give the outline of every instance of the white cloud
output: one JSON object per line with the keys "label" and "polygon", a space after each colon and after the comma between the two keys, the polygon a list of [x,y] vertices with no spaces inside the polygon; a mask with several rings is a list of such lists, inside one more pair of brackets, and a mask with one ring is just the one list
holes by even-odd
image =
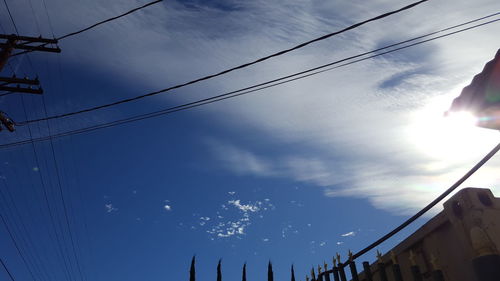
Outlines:
{"label": "white cloud", "polygon": [[[206,232],[213,236],[210,238],[227,238],[235,236],[235,237],[240,238],[245,235],[247,229],[252,223],[253,216],[257,216],[262,217],[261,213],[273,208],[274,206],[268,201],[263,201],[249,202],[246,204],[242,204],[240,199],[235,200],[231,200],[226,203],[229,205],[222,204],[220,209],[212,219],[209,217],[201,217],[199,224],[208,228]],[[229,208],[226,206],[231,206],[235,208]],[[220,215],[224,211],[224,216]]]}
{"label": "white cloud", "polygon": [[356,235],[357,234],[353,231],[349,232],[346,233],[340,235],[343,237],[351,237]]}
{"label": "white cloud", "polygon": [[165,204],[164,207],[165,210],[167,211],[171,211],[172,209],[173,208],[169,205]]}
{"label": "white cloud", "polygon": [[[420,136],[413,134],[418,128],[415,118],[422,109],[440,97],[447,98],[440,111],[447,110],[446,105],[495,52],[500,44],[497,23],[479,29],[364,62],[250,95],[207,106],[190,113],[204,115],[230,131],[241,130],[253,138],[248,142],[234,140],[222,142],[212,139],[209,145],[223,166],[237,174],[285,178],[323,187],[326,195],[365,198],[377,207],[403,215],[423,206],[453,182],[496,141],[496,135],[477,132],[469,136],[476,142],[482,140],[470,153],[464,154],[461,146],[453,145],[436,146],[432,150],[422,145],[446,137],[446,132],[419,131]],[[389,1],[326,1],[312,5],[306,1],[259,1],[238,2],[239,8],[229,12],[207,4],[194,4],[195,10],[173,0],[145,10],[60,43],[64,53],[64,62],[113,74],[123,81],[131,81],[145,89],[160,88],[182,82],[251,60],[341,28],[353,23],[404,5]],[[191,87],[180,95],[165,95],[165,102],[180,102],[208,96],[277,77],[341,58],[488,14],[497,9],[497,0],[445,0],[425,3],[413,9],[249,68]],[[66,12],[52,18],[56,35],[64,34],[131,8],[128,2],[71,1],[55,0],[50,2],[53,9],[64,7]],[[495,187],[500,180],[498,172],[500,161],[495,161],[468,181],[469,185]],[[20,1],[13,1],[12,8],[22,30],[35,36],[33,18]],[[48,106],[50,112],[63,112],[82,108],[80,103],[71,108],[62,100]],[[97,120],[109,118],[115,113],[106,110],[108,115],[91,115]],[[99,42],[99,48],[91,48],[81,42]],[[74,118],[72,125],[93,121]],[[42,24],[43,33],[48,34],[48,26]],[[134,34],[134,40],[125,40],[130,34]]]}
{"label": "white cloud", "polygon": [[118,209],[113,206],[113,204],[109,203],[111,204],[105,204],[106,211],[109,213],[117,211]]}
{"label": "white cloud", "polygon": [[257,202],[257,203],[253,205],[251,204],[241,204],[241,201],[239,200],[231,200],[227,202],[229,203],[227,204],[233,205],[240,210],[244,212],[256,212],[260,210],[260,208],[259,206],[263,204],[261,202]]}

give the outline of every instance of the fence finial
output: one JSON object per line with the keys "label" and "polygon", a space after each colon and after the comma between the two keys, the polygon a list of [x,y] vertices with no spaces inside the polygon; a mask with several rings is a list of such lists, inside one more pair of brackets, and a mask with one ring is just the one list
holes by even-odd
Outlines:
{"label": "fence finial", "polygon": [[271,261],[269,259],[268,268],[268,281],[273,281],[274,279],[274,277],[272,265]]}
{"label": "fence finial", "polygon": [[341,258],[339,253],[337,251],[336,256],[338,265],[342,264],[341,263]]}
{"label": "fence finial", "polygon": [[321,274],[322,270],[322,269],[321,265],[318,265],[318,276]]}
{"label": "fence finial", "polygon": [[352,262],[353,260],[353,254],[349,248],[348,253],[349,261]]}
{"label": "fence finial", "polygon": [[325,260],[324,263],[324,270],[327,271],[328,271],[328,266]]}
{"label": "fence finial", "polygon": [[222,258],[221,260],[220,258],[217,266],[217,281],[222,281],[221,263]]}
{"label": "fence finial", "polygon": [[391,258],[393,264],[398,264],[397,258],[395,252],[391,250],[390,252]]}
{"label": "fence finial", "polygon": [[309,277],[310,276],[306,275],[306,281],[309,281]]}
{"label": "fence finial", "polygon": [[410,250],[409,255],[409,259],[411,263],[412,266],[415,266],[417,264],[416,261],[416,257],[413,251],[414,250]]}
{"label": "fence finial", "polygon": [[440,269],[439,266],[436,256],[433,254],[431,254],[430,259],[430,261],[434,269],[434,270],[438,270]]}
{"label": "fence finial", "polygon": [[376,256],[378,260],[379,263],[382,263],[382,255],[380,251],[378,249],[377,252]]}
{"label": "fence finial", "polygon": [[189,280],[191,281],[195,281],[195,255],[193,255],[190,268],[190,276]]}
{"label": "fence finial", "polygon": [[242,281],[246,281],[247,280],[246,277],[246,261],[243,266],[242,273]]}

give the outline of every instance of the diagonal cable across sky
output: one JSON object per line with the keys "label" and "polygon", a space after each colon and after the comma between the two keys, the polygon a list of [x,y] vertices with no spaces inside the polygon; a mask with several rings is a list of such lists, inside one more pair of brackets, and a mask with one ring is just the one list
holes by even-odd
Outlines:
{"label": "diagonal cable across sky", "polygon": [[[280,56],[304,47],[313,43],[327,39],[357,28],[371,22],[377,21],[390,16],[415,7],[430,0],[422,0],[397,9],[354,24],[342,29],[319,37],[302,43],[290,48],[286,49],[238,66],[221,71],[217,73],[198,78],[190,81],[156,91],[130,98],[128,98],[113,102],[76,111],[35,119],[18,122],[18,125],[23,125],[31,123],[62,118],[65,117],[106,108],[134,101],[148,97],[153,96],[180,88],[217,77],[241,69],[245,68],[270,59],[276,57]],[[80,31],[74,32],[64,36],[60,37],[60,39],[66,38],[69,36],[78,34],[91,28],[97,25],[97,24]],[[156,1],[147,5],[151,5],[160,1]],[[99,23],[99,24],[110,21],[106,20]]]}
{"label": "diagonal cable across sky", "polygon": [[[0,148],[5,148],[35,142],[45,141],[51,138],[58,138],[116,126],[128,123],[156,117],[173,113],[201,106],[244,95],[298,80],[343,67],[377,57],[429,42],[474,29],[500,21],[500,18],[492,19],[491,18],[499,15],[500,11],[492,14],[429,33],[363,53],[355,55],[303,71],[232,91],[207,98],[167,108],[153,112],[138,115],[108,122],[83,128],[41,137],[4,144],[0,144]],[[416,42],[414,41],[455,29],[460,27],[464,28]],[[476,24],[468,27],[464,27],[469,24],[478,22],[486,19],[491,19],[488,21]],[[25,122],[19,122],[20,126],[30,124]],[[410,42],[412,44],[403,45]]]}

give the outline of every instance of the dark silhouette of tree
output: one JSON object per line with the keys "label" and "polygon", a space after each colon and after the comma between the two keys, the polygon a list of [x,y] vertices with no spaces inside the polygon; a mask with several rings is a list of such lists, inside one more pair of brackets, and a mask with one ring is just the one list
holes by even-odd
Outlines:
{"label": "dark silhouette of tree", "polygon": [[294,267],[292,263],[291,270],[291,281],[295,281]]}
{"label": "dark silhouette of tree", "polygon": [[217,270],[217,281],[222,281],[221,265],[221,260],[220,258],[218,263]]}
{"label": "dark silhouette of tree", "polygon": [[242,274],[242,281],[246,281],[247,280],[246,277],[246,262],[245,262],[243,267]]}
{"label": "dark silhouette of tree", "polygon": [[191,281],[195,281],[195,256],[193,256],[191,263],[190,272],[190,276],[189,280]]}
{"label": "dark silhouette of tree", "polygon": [[268,267],[268,281],[274,281],[273,273],[272,264],[269,260]]}

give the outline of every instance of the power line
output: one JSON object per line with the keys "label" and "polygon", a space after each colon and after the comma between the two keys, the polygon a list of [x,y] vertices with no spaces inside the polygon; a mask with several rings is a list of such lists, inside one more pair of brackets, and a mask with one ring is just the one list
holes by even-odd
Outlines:
{"label": "power line", "polygon": [[[87,27],[82,29],[56,38],[56,40],[60,40],[79,34],[94,28],[105,23],[118,19],[127,15],[155,4],[164,1],[162,0],[157,0],[152,2],[151,2],[139,7],[135,8],[117,16],[104,20]],[[27,50],[22,52],[11,55],[11,57],[12,57],[25,54],[32,52],[31,50]],[[42,47],[47,45],[49,43],[45,43],[41,45],[38,47]],[[44,0],[44,4],[46,10],[47,8]],[[51,25],[50,21],[50,17],[49,20],[49,24]],[[47,18],[48,16],[48,11],[47,13]],[[52,33],[54,37],[54,33],[52,32]]]}
{"label": "power line", "polygon": [[[54,162],[57,179],[61,201],[62,202],[65,221],[67,226],[72,247],[73,253],[79,274],[82,281],[87,280],[83,276],[82,271],[77,253],[75,246],[75,239],[74,239],[69,220],[68,209],[62,187],[61,181],[61,177],[59,173],[59,168],[55,152],[52,138],[50,138],[50,146],[52,155]],[[46,106],[44,97],[42,97],[43,109],[46,116],[47,114]],[[51,132],[50,123],[47,122],[48,131],[50,136]]]}
{"label": "power line", "polygon": [[2,214],[0,212],[0,220],[1,220],[11,239],[16,250],[28,271],[31,277],[34,281],[37,281],[37,277],[36,279],[32,270],[28,265],[28,263],[25,257],[21,251],[19,247],[19,246],[14,238],[13,232],[11,230]]}
{"label": "power line", "polygon": [[[379,53],[380,51],[407,43],[430,36],[488,18],[492,17],[500,13],[497,13],[450,27],[387,46],[343,59],[297,73],[247,87],[208,98],[171,107],[150,113],[142,114],[122,119],[60,133],[53,135],[47,136],[4,144],[0,144],[0,148],[6,148],[29,143],[49,140],[51,138],[56,138],[78,134],[119,125],[151,118],[197,107],[208,104],[243,95],[284,84],[329,71],[366,60],[377,57],[442,38],[463,32],[499,21],[500,19],[496,19],[458,30],[400,47]],[[362,57],[369,54],[374,54],[373,56]],[[356,58],[360,59],[352,60]],[[323,68],[330,67],[326,69]]]}
{"label": "power line", "polygon": [[40,25],[41,24],[39,24],[37,15],[33,6],[32,0],[28,0],[28,1],[32,15],[36,25],[38,33],[39,33],[40,36],[42,32],[41,30]]}
{"label": "power line", "polygon": [[[19,241],[24,244],[24,250],[29,253],[28,249],[32,249],[30,257],[33,268],[37,270],[40,277],[44,274],[45,276],[44,280],[50,279],[49,275],[46,269],[43,265],[42,259],[36,246],[35,245],[26,225],[24,222],[21,212],[16,203],[10,187],[6,180],[7,179],[2,179],[5,189],[5,194],[0,187],[0,198],[4,203],[5,208],[0,207],[6,215],[6,221],[9,222],[8,217],[10,212],[11,219],[10,223],[13,227],[13,231],[17,230],[18,236],[20,237]],[[17,219],[15,218],[17,215]],[[29,209],[28,212],[29,215]]]}
{"label": "power line", "polygon": [[14,20],[10,10],[9,7],[9,6],[6,0],[3,0],[4,3],[9,16],[11,21],[13,25],[17,35],[19,35],[18,29],[16,24]]}
{"label": "power line", "polygon": [[[247,67],[290,52],[304,47],[315,42],[321,41],[361,26],[367,23],[379,20],[389,16],[412,8],[430,0],[422,0],[393,11],[388,12],[361,22],[356,23],[341,30],[327,34],[309,41],[300,44],[288,49],[283,50],[247,63],[213,74],[160,90],[135,97],[123,99],[118,101],[81,110],[38,119],[30,120],[19,123],[24,124],[60,118],[74,115],[97,110],[133,101],[156,95],[203,81],[210,79]],[[62,37],[61,39],[71,35],[77,34],[80,32],[75,32]]]}
{"label": "power line", "polygon": [[[46,205],[49,212],[49,215],[54,232],[56,237],[56,241],[60,251],[64,264],[69,276],[71,281],[76,281],[76,277],[72,276],[70,273],[69,268],[73,270],[71,266],[71,260],[69,252],[70,252],[69,248],[66,244],[64,248],[61,243],[65,243],[65,234],[64,228],[60,220],[54,220],[54,215],[51,208],[49,203],[48,196],[47,188],[44,182],[41,171],[40,170],[39,176],[43,192]],[[36,165],[41,169],[41,167],[38,158],[38,154],[35,146],[33,142],[32,148]],[[27,112],[25,104],[24,96],[21,96],[22,106],[23,104],[23,110],[26,118],[28,118]],[[28,130],[30,139],[33,139],[32,131],[30,126],[28,124]],[[55,225],[55,221],[57,221],[60,231],[60,238]],[[48,164],[46,156],[44,159],[48,170]],[[57,211],[57,207],[53,206],[56,213]],[[65,251],[62,249],[65,248]],[[63,257],[66,256],[66,259]]]}
{"label": "power line", "polygon": [[[16,35],[19,36],[19,31],[16,24],[11,12],[8,4],[6,0],[3,0],[5,6],[8,13],[10,19],[14,27]],[[34,70],[34,68],[33,64],[29,55],[27,55],[28,62],[30,66],[31,69]]]}
{"label": "power line", "polygon": [[[33,200],[40,202],[36,196],[41,196],[44,194],[39,193],[33,181],[30,179],[30,183],[32,190],[27,193],[23,192],[23,194],[26,198],[30,193],[33,197]],[[57,246],[56,240],[52,234],[49,227],[49,223],[41,223],[46,230],[50,240],[54,242]],[[60,261],[63,261],[63,256],[57,251],[57,247],[51,247],[48,243],[44,243],[45,247],[50,247],[48,248],[53,249],[56,256],[59,254]],[[19,175],[16,169],[12,169],[15,178],[19,179],[25,176],[29,179],[30,175]],[[38,204],[40,219],[41,219],[45,213],[44,211],[43,204]],[[24,158],[22,158],[18,155],[14,158],[19,159],[29,160],[26,158],[26,153],[24,153]],[[64,268],[63,263],[60,264],[62,270]],[[67,275],[65,280],[71,280]],[[53,269],[48,271],[54,273]],[[46,254],[49,254],[49,251],[45,251]],[[52,259],[45,259],[46,262]],[[4,179],[4,184],[8,186]],[[24,190],[24,187],[19,189]],[[25,165],[29,165],[27,162]],[[69,271],[65,272],[69,274]],[[14,206],[16,204],[13,202]],[[31,206],[33,204],[30,204],[30,208]],[[36,233],[39,235],[41,233]],[[39,174],[40,172],[36,172]],[[21,170],[24,171],[26,170]],[[67,270],[67,266],[66,269]]]}
{"label": "power line", "polygon": [[70,37],[84,32],[103,24],[120,18],[139,10],[163,1],[164,0],[158,0],[146,4],[142,6],[133,9],[127,12],[117,16],[101,21],[81,30],[73,32],[57,38],[57,40],[61,40]]}
{"label": "power line", "polygon": [[52,23],[45,0],[42,0],[42,1],[44,8],[47,19],[48,20],[49,28],[54,39],[55,37],[55,35],[54,35]]}
{"label": "power line", "polygon": [[8,269],[2,258],[0,256],[0,262],[2,265],[2,266],[7,273],[7,274],[9,277],[11,281],[15,281],[15,279],[11,273]]}

